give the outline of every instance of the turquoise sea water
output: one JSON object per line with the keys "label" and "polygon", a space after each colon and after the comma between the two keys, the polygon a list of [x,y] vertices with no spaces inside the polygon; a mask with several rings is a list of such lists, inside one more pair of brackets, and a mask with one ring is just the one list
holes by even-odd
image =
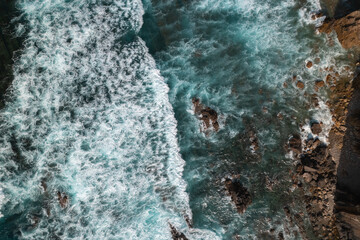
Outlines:
{"label": "turquoise sea water", "polygon": [[[336,65],[340,70],[349,57],[336,41],[330,47],[325,36],[315,34],[314,27],[318,22],[311,20],[311,12],[321,7],[316,1],[238,0],[213,1],[117,0],[17,0],[17,7],[22,13],[16,34],[26,36],[24,47],[14,66],[15,78],[8,93],[9,100],[0,113],[0,239],[171,239],[169,223],[192,239],[266,239],[266,233],[273,228],[277,234],[283,231],[287,239],[301,239],[296,226],[286,226],[283,208],[290,205],[294,212],[306,214],[301,192],[292,187],[290,171],[296,163],[284,147],[291,134],[299,131],[299,124],[307,125],[310,120],[324,121],[324,130],[320,137],[325,139],[332,118],[325,104],[327,91],[320,89],[320,109],[309,110],[310,94],[314,93],[314,82],[327,76],[320,68]],[[224,178],[238,174],[251,194],[254,201],[243,215],[238,214],[224,188]],[[219,114],[220,130],[207,135],[200,131],[200,122],[194,114],[191,100],[195,96]],[[248,142],[250,130],[256,133],[260,149],[253,153]],[[61,208],[56,192],[65,193],[69,198],[68,207]],[[291,79],[295,76],[305,83],[305,90],[299,90]],[[315,64],[310,70],[304,66],[309,59]],[[309,127],[305,125],[303,136],[309,134]],[[274,181],[272,190],[265,184]],[[281,120],[277,117],[280,112],[285,117]]]}

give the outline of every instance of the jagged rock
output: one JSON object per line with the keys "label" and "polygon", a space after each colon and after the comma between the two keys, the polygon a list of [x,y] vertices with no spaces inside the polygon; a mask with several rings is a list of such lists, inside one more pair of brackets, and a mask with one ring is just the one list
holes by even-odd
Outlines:
{"label": "jagged rock", "polygon": [[61,207],[64,208],[66,208],[68,204],[68,197],[65,193],[61,193],[60,191],[57,192],[58,200],[59,202]]}
{"label": "jagged rock", "polygon": [[319,31],[329,34],[334,29],[337,34],[338,39],[343,48],[360,47],[360,34],[359,36],[360,28],[360,11],[354,11],[346,16],[339,19],[326,19],[321,27],[319,27]]}
{"label": "jagged rock", "polygon": [[172,239],[175,240],[188,240],[188,238],[182,233],[177,230],[173,225],[169,223],[170,229],[172,235]]}
{"label": "jagged rock", "polygon": [[247,189],[242,184],[239,179],[235,178],[236,179],[231,179],[227,178],[225,181],[225,186],[227,190],[230,195],[232,200],[235,204],[238,212],[240,213],[244,213],[246,209],[252,202],[252,200],[250,194]]}
{"label": "jagged rock", "polygon": [[218,116],[217,112],[209,107],[204,106],[200,101],[198,98],[194,98],[193,97],[192,102],[194,106],[194,111],[195,113],[203,123],[204,130],[208,130],[209,128],[213,127],[215,131],[218,131],[219,129]]}

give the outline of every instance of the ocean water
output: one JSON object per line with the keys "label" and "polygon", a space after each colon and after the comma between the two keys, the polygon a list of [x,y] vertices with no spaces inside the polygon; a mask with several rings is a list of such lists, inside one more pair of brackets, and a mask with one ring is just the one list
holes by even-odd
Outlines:
{"label": "ocean water", "polygon": [[[307,219],[302,192],[292,186],[290,170],[297,164],[284,146],[292,134],[300,131],[300,124],[304,125],[302,135],[305,139],[310,133],[309,122],[322,120],[324,130],[319,137],[325,140],[331,125],[331,115],[326,105],[327,91],[324,87],[318,93],[320,108],[312,108],[310,102],[316,80],[325,78],[327,73],[321,69],[332,66],[340,72],[351,56],[341,48],[335,37],[316,35],[314,28],[322,20],[311,21],[311,13],[321,7],[317,1],[237,0],[213,1],[115,0],[16,0],[16,6],[22,13],[15,34],[26,36],[23,50],[14,65],[14,80],[7,92],[8,101],[0,113],[0,239],[171,239],[169,223],[192,239],[266,239],[268,231],[273,228],[277,234],[283,232],[287,239],[301,239],[296,226],[287,226],[283,209],[286,205]],[[244,214],[238,214],[224,188],[224,178],[238,174],[254,200]],[[206,105],[216,110],[219,115],[220,131],[206,134],[200,131],[200,122],[194,114],[191,99],[196,96]],[[255,132],[259,142],[259,150],[252,152],[248,143],[249,131]],[[64,208],[59,205],[58,192],[68,195],[68,206]],[[305,82],[305,89],[299,90],[292,78]],[[315,64],[310,70],[304,66],[309,59]],[[313,239],[311,229],[307,227],[309,239]],[[271,190],[266,182],[274,182]],[[282,121],[277,117],[280,112],[283,116]]]}

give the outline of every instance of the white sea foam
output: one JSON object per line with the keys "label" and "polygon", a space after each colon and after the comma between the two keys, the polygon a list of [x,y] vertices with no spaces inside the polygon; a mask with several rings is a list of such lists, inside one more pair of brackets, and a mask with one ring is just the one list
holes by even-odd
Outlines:
{"label": "white sea foam", "polygon": [[[182,177],[184,162],[180,156],[176,135],[176,121],[167,95],[169,90],[142,40],[130,33],[140,31],[143,12],[141,1],[119,0],[106,5],[106,1],[80,1],[48,0],[44,1],[19,1],[19,7],[26,15],[29,31],[24,50],[14,67],[15,77],[11,91],[12,100],[0,114],[4,120],[1,126],[3,133],[0,139],[0,162],[4,170],[0,175],[6,194],[0,196],[0,207],[5,196],[9,201],[6,207],[7,213],[23,213],[31,222],[34,215],[42,214],[34,230],[19,226],[23,239],[35,239],[55,237],[81,239],[171,239],[168,222],[187,232],[184,216],[192,218],[185,183]],[[68,209],[61,209],[57,199],[57,190],[69,195],[70,203]],[[216,239],[215,235],[209,231],[194,230],[194,237],[202,239]],[[26,206],[24,202],[34,202],[45,201],[39,205]],[[46,193],[40,184],[43,180],[47,186]],[[48,207],[50,216],[46,214]]]}

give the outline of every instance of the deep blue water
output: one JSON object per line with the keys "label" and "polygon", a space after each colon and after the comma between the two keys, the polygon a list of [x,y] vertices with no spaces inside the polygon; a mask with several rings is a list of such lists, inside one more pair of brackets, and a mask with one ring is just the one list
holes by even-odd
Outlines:
{"label": "deep blue water", "polygon": [[[314,29],[320,20],[311,21],[311,13],[321,7],[317,1],[239,0],[166,1],[162,0],[17,0],[17,7],[23,14],[15,35],[26,35],[24,47],[14,66],[14,80],[8,92],[9,100],[0,113],[0,239],[171,239],[169,222],[191,239],[265,239],[270,229],[275,229],[275,235],[283,231],[287,239],[301,239],[296,226],[286,226],[283,208],[289,205],[295,213],[302,213],[307,220],[302,192],[292,186],[290,170],[297,164],[285,146],[291,134],[299,132],[300,124],[304,125],[303,137],[309,135],[309,120],[324,121],[324,130],[319,137],[325,140],[331,123],[331,116],[325,104],[328,95],[325,88],[317,92],[321,108],[312,108],[310,102],[315,80],[324,79],[327,73],[320,70],[333,65],[340,73],[349,57],[336,40],[332,46],[326,36],[316,34]],[[252,196],[253,202],[244,214],[238,214],[224,187],[224,179],[237,174]],[[206,134],[201,130],[201,123],[194,113],[192,100],[195,96],[219,114],[220,131]],[[255,133],[260,147],[255,153],[251,151],[249,140],[251,131]],[[59,203],[57,192],[68,195],[68,205],[63,209]],[[297,89],[294,75],[305,84],[305,90]],[[309,69],[304,66],[309,59],[315,65]],[[271,189],[266,185],[267,181],[275,182]],[[194,228],[189,228],[186,219],[190,219]],[[308,229],[308,236],[312,239],[312,231]]]}

